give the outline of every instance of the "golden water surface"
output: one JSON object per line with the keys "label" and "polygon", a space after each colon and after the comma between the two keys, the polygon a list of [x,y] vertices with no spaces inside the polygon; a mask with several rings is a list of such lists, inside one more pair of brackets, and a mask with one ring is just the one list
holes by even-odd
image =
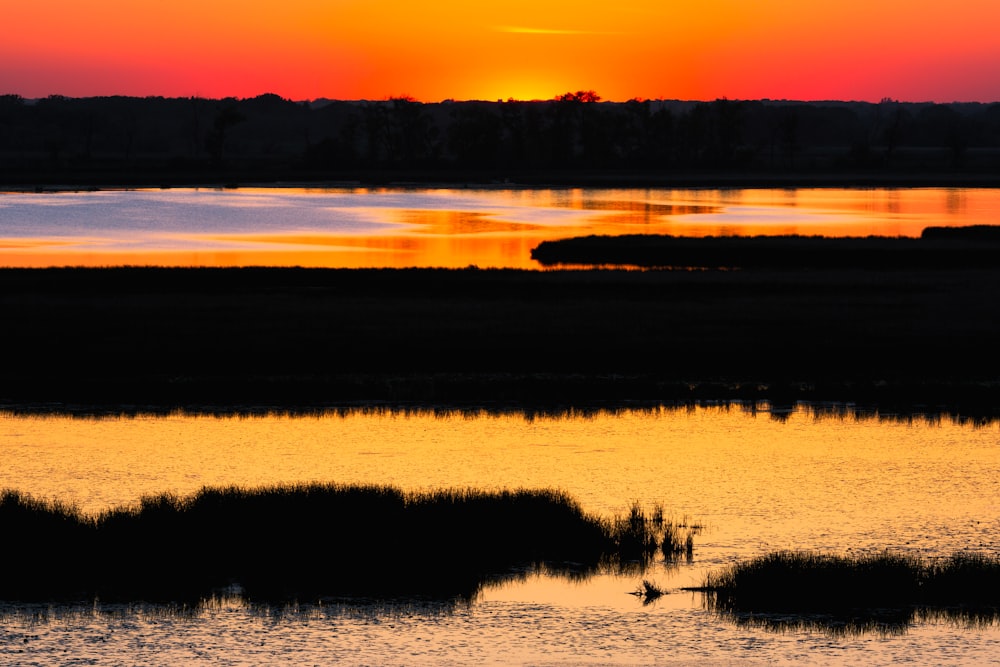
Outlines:
{"label": "golden water surface", "polygon": [[357,411],[317,416],[205,416],[187,415],[92,418],[5,415],[0,421],[0,485],[75,504],[90,513],[160,492],[188,494],[205,485],[260,485],[317,481],[326,482],[390,484],[404,489],[554,487],[569,491],[587,510],[607,514],[626,511],[633,501],[662,504],[668,513],[693,516],[712,527],[702,541],[702,555],[728,549],[740,556],[771,548],[900,548],[932,553],[963,548],[1000,548],[1000,425],[973,427],[947,421],[892,422],[872,417],[819,416],[803,406],[778,420],[772,413],[734,407],[702,407],[555,417],[478,413],[474,415]]}
{"label": "golden water surface", "polygon": [[932,620],[886,635],[839,636],[808,629],[779,632],[731,625],[704,608],[698,594],[681,592],[678,587],[698,584],[706,571],[773,549],[816,549],[844,554],[889,549],[932,557],[964,550],[1000,554],[1000,425],[973,426],[946,419],[891,420],[868,416],[829,416],[807,406],[777,413],[761,407],[704,407],[544,417],[515,414],[355,411],[314,416],[209,416],[185,415],[94,418],[0,414],[0,486],[75,504],[90,513],[158,492],[190,493],[204,485],[259,485],[308,481],[392,484],[404,489],[558,487],[570,492],[587,511],[608,514],[625,511],[631,503],[662,504],[668,515],[704,523],[691,563],[655,566],[646,575],[671,592],[648,608],[628,593],[639,585],[639,576],[600,576],[580,583],[544,576],[486,589],[471,606],[445,610],[407,607],[386,611],[331,607],[270,614],[225,601],[185,617],[139,607],[55,610],[20,606],[0,609],[0,658],[40,665],[73,659],[128,664],[274,664],[290,662],[368,664],[734,664],[883,664],[898,661],[977,665],[1000,654],[1000,626],[966,628]]}

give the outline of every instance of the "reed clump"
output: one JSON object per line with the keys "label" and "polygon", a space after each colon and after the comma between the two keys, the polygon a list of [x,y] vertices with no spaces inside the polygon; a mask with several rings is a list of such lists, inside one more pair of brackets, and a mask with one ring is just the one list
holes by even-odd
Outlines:
{"label": "reed clump", "polygon": [[691,521],[688,517],[683,517],[679,520],[671,521],[664,523],[664,534],[661,544],[661,550],[666,560],[676,559],[683,556],[689,561],[693,558],[694,544],[694,537],[700,534],[704,528],[702,524]]}
{"label": "reed clump", "polygon": [[662,512],[659,524],[636,507],[624,520],[590,516],[567,494],[553,490],[450,490],[407,494],[394,487],[370,485],[304,484],[258,488],[230,487],[205,488],[190,496],[161,494],[90,517],[70,506],[37,500],[13,490],[0,493],[0,527],[7,545],[0,553],[0,600],[102,599],[195,601],[222,590],[241,590],[247,598],[263,600],[317,598],[325,595],[404,596],[473,596],[484,583],[533,567],[578,572],[647,564],[662,543]]}
{"label": "reed clump", "polygon": [[913,556],[886,552],[871,555],[843,556],[808,552],[780,551],[739,563],[706,577],[703,589],[708,596],[710,605],[719,610],[733,612],[839,613],[853,610],[876,609],[939,609],[949,607],[984,608],[1000,609],[1000,556],[960,553],[943,560],[930,561]]}
{"label": "reed clump", "polygon": [[643,605],[649,605],[668,593],[668,591],[655,582],[648,579],[643,579],[640,585],[631,594],[641,599]]}
{"label": "reed clump", "polygon": [[693,554],[694,537],[703,529],[701,525],[689,522],[687,518],[676,520],[665,517],[662,506],[656,505],[649,512],[637,502],[631,506],[627,515],[616,517],[608,522],[605,531],[612,536],[616,546],[614,553],[619,565],[635,564],[642,568],[649,564],[659,552],[668,561],[684,556],[690,558]]}

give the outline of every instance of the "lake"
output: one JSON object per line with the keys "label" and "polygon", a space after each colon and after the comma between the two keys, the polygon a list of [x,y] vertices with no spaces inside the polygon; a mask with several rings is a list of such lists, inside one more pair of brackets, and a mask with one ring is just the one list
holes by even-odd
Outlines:
{"label": "lake", "polygon": [[404,489],[554,487],[566,490],[590,512],[623,513],[634,502],[662,504],[669,515],[703,523],[691,562],[656,565],[644,575],[672,591],[649,606],[632,595],[642,576],[604,575],[578,582],[541,574],[485,590],[469,605],[423,600],[391,605],[352,600],[288,608],[255,609],[236,599],[222,599],[198,609],[180,611],[149,604],[88,606],[10,605],[0,606],[0,661],[47,665],[56,662],[254,664],[280,662],[374,664],[825,664],[917,662],[980,664],[1000,656],[1000,625],[969,626],[942,618],[919,619],[878,632],[843,635],[821,627],[775,629],[723,619],[704,607],[701,595],[679,590],[700,583],[705,573],[740,559],[777,549],[810,549],[849,554],[889,549],[933,558],[962,550],[1000,553],[1000,424],[974,425],[948,419],[866,414],[845,406],[798,405],[791,411],[760,404],[610,411],[547,416],[518,413],[350,410],[309,415],[216,416],[185,414],[94,417],[0,414],[0,486],[74,503],[89,513],[164,491],[188,493],[206,484],[264,484],[305,481],[392,484]]}
{"label": "lake", "polygon": [[784,234],[843,236],[919,236],[924,227],[996,224],[1000,219],[1000,189],[944,188],[877,189],[560,189],[496,187],[455,189],[409,188],[279,188],[120,190],[0,194],[0,266],[97,266],[120,265],[197,266],[415,267],[541,268],[530,256],[530,250],[543,241],[590,234],[656,233],[682,236]]}

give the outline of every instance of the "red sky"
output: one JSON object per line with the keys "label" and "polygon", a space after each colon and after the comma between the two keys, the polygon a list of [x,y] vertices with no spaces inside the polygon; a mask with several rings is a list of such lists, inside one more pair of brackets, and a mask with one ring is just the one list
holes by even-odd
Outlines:
{"label": "red sky", "polygon": [[1000,0],[837,0],[629,0],[607,1],[483,0],[286,0],[279,2],[220,0],[175,0],[160,3],[117,0],[4,0],[0,33],[0,91],[29,97],[102,95],[248,97],[268,92],[292,99],[379,99],[406,94],[427,102],[445,99],[547,99],[564,92],[593,89],[604,98],[731,99],[874,100],[889,97],[905,101],[1000,101]]}

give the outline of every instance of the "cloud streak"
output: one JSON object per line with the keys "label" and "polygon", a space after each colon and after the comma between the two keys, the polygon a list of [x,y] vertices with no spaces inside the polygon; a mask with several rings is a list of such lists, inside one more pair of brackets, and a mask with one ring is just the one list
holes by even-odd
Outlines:
{"label": "cloud streak", "polygon": [[499,32],[511,34],[544,35],[569,36],[584,36],[611,35],[622,34],[614,32],[585,30],[557,29],[520,26],[498,26],[494,29]]}

